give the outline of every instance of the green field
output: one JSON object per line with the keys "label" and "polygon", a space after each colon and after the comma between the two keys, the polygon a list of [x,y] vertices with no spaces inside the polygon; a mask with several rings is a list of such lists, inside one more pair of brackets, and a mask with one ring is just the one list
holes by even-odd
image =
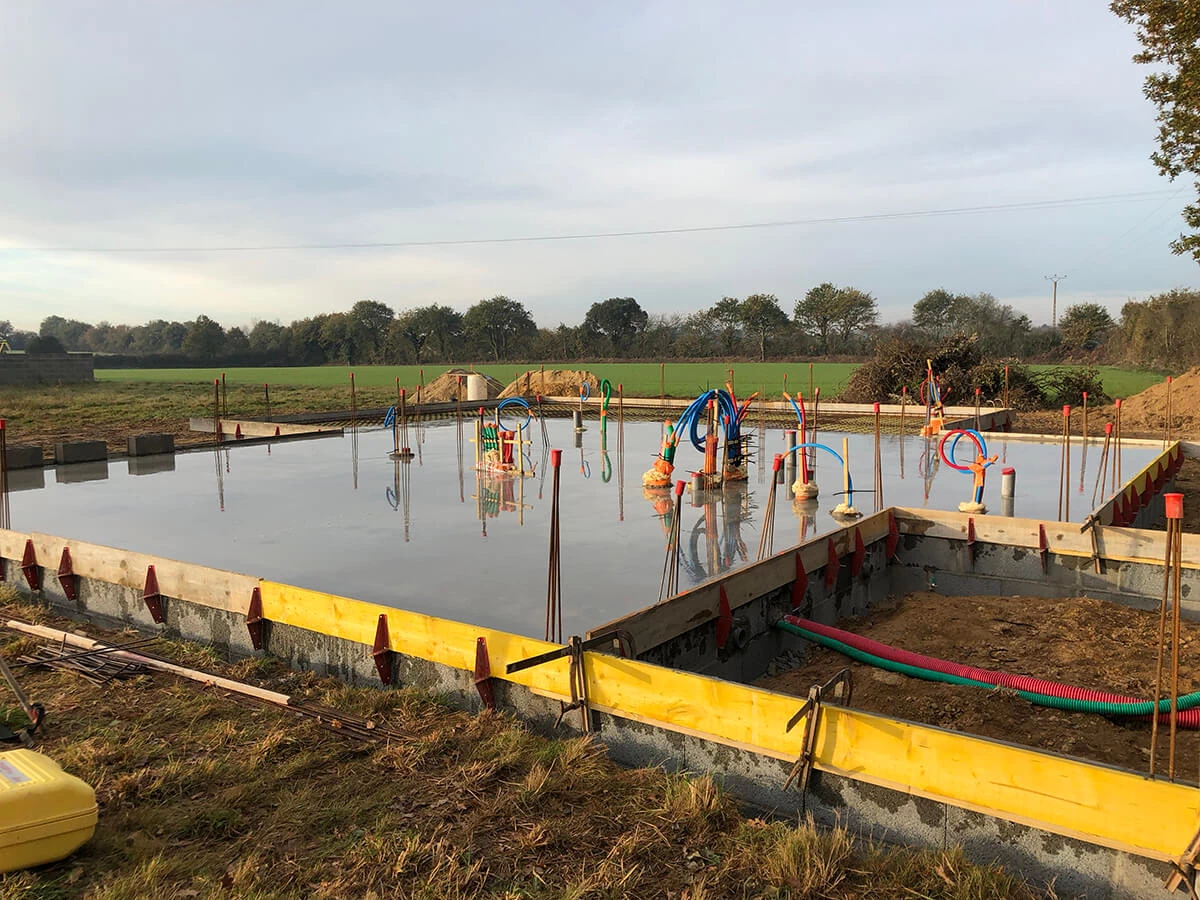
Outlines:
{"label": "green field", "polygon": [[[417,366],[322,366],[318,367],[289,367],[206,369],[100,369],[95,372],[98,382],[210,383],[224,373],[228,385],[264,384],[327,387],[349,384],[350,373],[354,371],[356,387],[390,387],[398,377],[402,385],[415,386],[421,377]],[[667,363],[665,367],[665,391],[668,396],[691,397],[706,389],[726,383],[732,367],[736,391],[740,396],[756,390],[776,395],[783,389],[785,374],[789,390],[809,393],[809,364],[805,363]],[[562,363],[551,367],[586,369],[623,385],[626,396],[657,396],[660,391],[660,366],[656,363]],[[1106,392],[1115,397],[1128,397],[1164,379],[1160,373],[1101,366]],[[812,363],[812,381],[827,398],[837,393],[858,365],[854,363],[819,363]],[[508,384],[526,367],[513,365],[482,365],[475,368]],[[424,367],[425,383],[437,377],[447,366],[439,364]],[[1039,365],[1030,367],[1039,371],[1055,367]]]}

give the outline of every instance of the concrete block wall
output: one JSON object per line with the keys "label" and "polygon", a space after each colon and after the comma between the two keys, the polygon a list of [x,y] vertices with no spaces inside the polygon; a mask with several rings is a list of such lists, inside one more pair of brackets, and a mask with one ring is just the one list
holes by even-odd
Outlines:
{"label": "concrete block wall", "polygon": [[94,360],[92,353],[77,353],[42,355],[29,355],[14,353],[0,353],[0,386],[28,386],[92,382],[94,378]]}

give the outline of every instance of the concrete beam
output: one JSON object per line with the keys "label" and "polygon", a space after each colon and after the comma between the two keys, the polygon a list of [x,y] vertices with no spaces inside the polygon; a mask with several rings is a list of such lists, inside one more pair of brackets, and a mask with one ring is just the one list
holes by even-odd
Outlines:
{"label": "concrete beam", "polygon": [[156,433],[152,434],[132,435],[127,438],[127,452],[130,457],[145,456],[160,454],[169,454],[174,452],[175,448],[173,435]]}
{"label": "concrete beam", "polygon": [[58,442],[54,444],[54,457],[56,464],[61,465],[95,461],[107,459],[107,447],[105,441],[77,441],[73,442]]}

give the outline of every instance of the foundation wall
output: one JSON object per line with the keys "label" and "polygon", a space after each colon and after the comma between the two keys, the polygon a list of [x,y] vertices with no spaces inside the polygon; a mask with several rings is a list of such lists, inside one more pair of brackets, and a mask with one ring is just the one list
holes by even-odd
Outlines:
{"label": "foundation wall", "polygon": [[[760,811],[789,816],[810,812],[819,822],[839,822],[869,837],[931,847],[963,846],[975,859],[1002,862],[1036,880],[1054,877],[1059,894],[1105,897],[1159,897],[1170,859],[1189,845],[1200,817],[1200,791],[1122,771],[826,704],[815,715],[814,771],[805,792],[783,789],[799,749],[803,725],[785,728],[800,703],[796,697],[589,651],[584,656],[593,730],[618,762],[716,774],[733,793]],[[70,615],[109,624],[123,624],[214,644],[237,656],[254,653],[245,619],[253,596],[261,597],[265,651],[294,665],[366,684],[377,680],[372,648],[381,633],[396,683],[417,685],[466,708],[479,709],[473,671],[479,639],[487,648],[496,703],[545,731],[551,727],[568,692],[569,665],[565,658],[507,675],[506,664],[558,648],[554,644],[215,570],[47,536],[0,532],[3,577],[22,585],[30,575],[45,603]],[[166,620],[158,626],[143,599],[147,565],[154,565]],[[855,587],[843,585],[840,562],[838,581],[827,594],[812,594],[812,603],[855,602]],[[72,567],[65,575],[77,596],[70,600],[59,576],[63,547],[69,547]],[[901,519],[882,513],[861,523],[877,530]],[[578,712],[566,715],[564,729],[579,728]],[[873,570],[869,581],[884,580],[880,570]]]}

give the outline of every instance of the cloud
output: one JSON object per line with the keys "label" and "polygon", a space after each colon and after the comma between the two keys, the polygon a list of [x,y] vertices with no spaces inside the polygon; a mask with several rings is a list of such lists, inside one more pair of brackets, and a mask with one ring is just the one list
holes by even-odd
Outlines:
{"label": "cloud", "polygon": [[[859,0],[816,9],[796,4],[637,3],[444,6],[397,4],[28,4],[9,10],[0,42],[0,172],[0,247],[193,247],[433,240],[662,228],[943,208],[1163,189],[1151,165],[1153,111],[1143,98],[1131,29],[1091,3],[909,4]],[[203,311],[229,324],[343,309],[365,296],[402,306],[437,301],[461,307],[499,292],[525,300],[540,322],[575,321],[596,298],[635,295],[653,312],[679,312],[761,289],[792,299],[822,280],[854,284],[876,293],[887,317],[903,317],[922,292],[940,284],[1009,297],[1038,318],[1043,274],[1069,269],[1070,296],[1112,298],[1167,288],[1191,280],[1195,265],[1168,252],[1186,194],[1080,208],[756,231],[566,242],[367,250],[189,254],[73,254],[0,251],[0,314],[28,328],[50,313],[94,319],[190,318]]]}

